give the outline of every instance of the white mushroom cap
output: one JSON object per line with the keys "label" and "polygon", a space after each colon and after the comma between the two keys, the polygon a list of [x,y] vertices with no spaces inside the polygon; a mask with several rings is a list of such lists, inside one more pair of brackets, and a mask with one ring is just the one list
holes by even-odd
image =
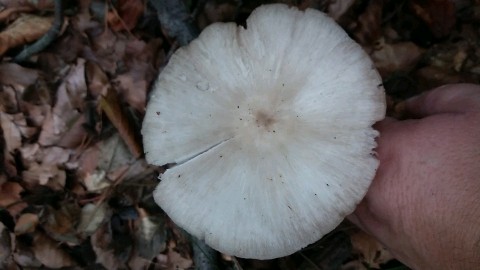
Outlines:
{"label": "white mushroom cap", "polygon": [[371,126],[385,116],[385,99],[381,80],[368,56],[331,18],[316,10],[301,11],[279,4],[258,7],[247,20],[247,29],[228,23],[215,24],[208,27],[189,45],[178,50],[161,73],[151,95],[142,129],[147,162],[157,165],[179,163],[161,175],[161,181],[154,193],[155,200],[175,223],[221,252],[245,258],[268,259],[288,255],[314,242],[333,229],[353,210],[365,194],[378,166],[378,161],[373,154],[377,132]]}

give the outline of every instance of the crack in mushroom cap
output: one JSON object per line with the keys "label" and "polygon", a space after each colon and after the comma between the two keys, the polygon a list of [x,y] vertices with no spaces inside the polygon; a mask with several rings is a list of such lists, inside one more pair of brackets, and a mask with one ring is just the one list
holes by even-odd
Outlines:
{"label": "crack in mushroom cap", "polygon": [[385,116],[385,98],[381,80],[370,59],[356,43],[328,16],[318,11],[309,9],[302,11],[279,4],[258,7],[247,20],[247,30],[232,23],[217,23],[206,28],[199,37],[186,47],[178,49],[159,76],[151,95],[142,129],[147,162],[157,165],[178,163],[162,175],[160,183],[154,192],[154,199],[178,225],[219,251],[244,258],[269,259],[288,255],[314,242],[333,229],[352,211],[365,194],[378,166],[378,161],[373,154],[377,132],[371,126]]}

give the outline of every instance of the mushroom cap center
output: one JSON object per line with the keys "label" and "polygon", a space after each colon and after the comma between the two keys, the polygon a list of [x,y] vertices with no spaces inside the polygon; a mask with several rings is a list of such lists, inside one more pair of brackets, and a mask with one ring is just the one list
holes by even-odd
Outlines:
{"label": "mushroom cap center", "polygon": [[265,112],[260,110],[255,113],[255,123],[256,123],[258,128],[263,128],[270,131],[277,120],[271,115]]}

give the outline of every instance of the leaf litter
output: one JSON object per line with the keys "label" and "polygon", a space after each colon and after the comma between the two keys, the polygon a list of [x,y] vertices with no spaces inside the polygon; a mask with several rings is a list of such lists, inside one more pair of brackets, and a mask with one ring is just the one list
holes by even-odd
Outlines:
{"label": "leaf litter", "polygon": [[[291,256],[268,261],[238,259],[216,252],[176,227],[153,201],[152,192],[157,183],[157,175],[166,169],[149,166],[144,159],[139,131],[150,89],[156,77],[176,49],[190,40],[209,24],[220,21],[234,21],[241,24],[252,10],[264,1],[207,0],[197,1],[145,1],[137,0],[103,1],[94,0],[65,2],[61,13],[64,23],[60,34],[40,52],[28,56],[26,61],[15,63],[14,58],[25,47],[41,38],[51,28],[55,14],[55,0],[17,1],[0,0],[0,187],[0,269],[46,268],[93,269],[386,269],[402,266],[377,242],[346,222],[318,242]],[[368,53],[381,73],[388,96],[389,115],[402,114],[397,104],[406,98],[442,84],[457,82],[480,83],[480,2],[475,0],[377,1],[343,0],[316,0],[300,1],[284,0],[288,4],[320,9],[330,14]]]}

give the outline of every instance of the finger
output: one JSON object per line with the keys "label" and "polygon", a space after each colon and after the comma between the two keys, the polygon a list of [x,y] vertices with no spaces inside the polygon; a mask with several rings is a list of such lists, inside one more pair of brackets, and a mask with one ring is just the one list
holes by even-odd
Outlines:
{"label": "finger", "polygon": [[419,96],[410,99],[405,102],[405,108],[408,113],[415,117],[425,117],[431,115],[443,113],[462,113],[470,111],[480,111],[480,86],[473,84],[452,84],[450,85],[445,85],[425,93]]}

